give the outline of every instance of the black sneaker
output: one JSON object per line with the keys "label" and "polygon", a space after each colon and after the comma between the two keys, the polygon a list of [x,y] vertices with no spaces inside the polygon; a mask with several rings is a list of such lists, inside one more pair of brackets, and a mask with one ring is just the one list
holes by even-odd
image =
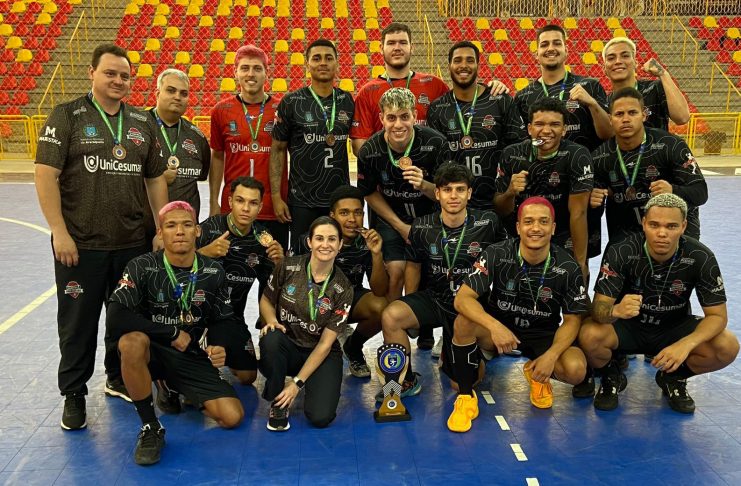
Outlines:
{"label": "black sneaker", "polygon": [[122,379],[119,377],[117,378],[108,378],[106,381],[104,390],[106,395],[110,397],[118,397],[123,399],[131,403],[133,401],[129,396],[128,392]]}
{"label": "black sneaker", "polygon": [[695,409],[695,405],[694,401],[688,393],[686,388],[687,384],[687,380],[682,378],[677,378],[667,374],[660,370],[655,374],[655,381],[662,390],[663,394],[667,397],[668,402],[671,408],[677,412],[689,414],[694,413]]}
{"label": "black sneaker", "polygon": [[417,345],[418,349],[423,350],[430,350],[434,347],[435,341],[434,336],[420,336],[417,340]]}
{"label": "black sneaker", "polygon": [[595,383],[593,371],[589,366],[586,373],[585,379],[580,383],[572,387],[572,396],[575,398],[584,398],[593,397],[595,393]]}
{"label": "black sneaker", "polygon": [[354,353],[348,353],[347,348],[348,338],[342,346],[342,350],[349,363],[349,370],[352,375],[359,378],[363,378],[370,377],[371,371],[362,352],[357,355]]}
{"label": "black sneaker", "polygon": [[84,394],[73,393],[66,395],[65,400],[62,419],[60,425],[65,430],[78,430],[86,427],[86,402]]}
{"label": "black sneaker", "polygon": [[165,429],[157,422],[155,423],[147,423],[141,427],[134,454],[134,460],[137,465],[149,465],[154,464],[160,461],[161,451],[165,444]]}
{"label": "black sneaker", "polygon": [[155,383],[157,390],[156,406],[164,413],[169,414],[180,414],[182,409],[178,391],[170,390],[162,381],[156,381]]}
{"label": "black sneaker", "polygon": [[272,404],[269,413],[269,418],[267,424],[267,429],[273,431],[286,431],[290,429],[290,424],[288,420],[289,412],[289,408],[281,408]]}
{"label": "black sneaker", "polygon": [[618,375],[613,374],[605,375],[601,378],[600,388],[594,398],[594,407],[600,410],[607,411],[616,409],[618,405],[618,394],[626,388],[627,384],[627,378],[621,371]]}

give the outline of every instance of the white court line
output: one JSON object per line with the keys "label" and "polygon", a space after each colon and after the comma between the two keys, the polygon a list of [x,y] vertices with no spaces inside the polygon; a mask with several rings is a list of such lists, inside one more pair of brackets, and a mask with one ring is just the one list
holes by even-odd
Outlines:
{"label": "white court line", "polygon": [[515,443],[510,445],[518,461],[522,462],[528,460],[520,445]]}
{"label": "white court line", "polygon": [[[2,334],[13,326],[24,317],[46,301],[50,297],[56,292],[56,285],[53,286],[37,297],[31,302],[0,324],[0,334]],[[34,224],[18,220],[8,218],[0,217],[0,221],[21,225],[41,232],[50,235],[51,233],[48,229]]]}
{"label": "white court line", "polygon": [[511,429],[510,428],[504,417],[500,415],[495,416],[495,417],[499,425],[501,430],[505,431],[509,431]]}
{"label": "white court line", "polygon": [[526,482],[527,486],[539,486],[539,482],[537,478],[526,478]]}
{"label": "white court line", "polygon": [[491,405],[495,404],[495,402],[490,392],[488,391],[482,391],[481,394],[487,404]]}

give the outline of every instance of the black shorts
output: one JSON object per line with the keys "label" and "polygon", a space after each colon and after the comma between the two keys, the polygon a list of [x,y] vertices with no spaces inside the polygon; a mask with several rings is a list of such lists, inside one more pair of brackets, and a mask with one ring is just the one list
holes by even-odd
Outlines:
{"label": "black shorts", "polygon": [[229,383],[222,378],[218,370],[213,366],[205,353],[195,354],[189,351],[181,352],[172,347],[150,341],[150,358],[149,369],[153,379],[165,379],[169,388],[175,390],[184,395],[193,403],[200,407],[207,401],[222,398],[237,398],[237,394]]}
{"label": "black shorts", "polygon": [[612,324],[618,337],[618,348],[614,351],[629,354],[643,354],[656,355],[663,349],[692,333],[703,318],[698,316],[690,315],[671,326],[658,326],[641,323],[638,319],[618,320]]}
{"label": "black shorts", "polygon": [[247,371],[257,370],[257,362],[255,348],[247,325],[243,323],[235,325],[226,325],[216,326],[208,330],[207,339],[208,344],[225,347],[226,353],[226,366],[234,370]]}
{"label": "black shorts", "polygon": [[[440,359],[442,363],[442,370],[449,376],[453,376],[452,369],[452,365],[446,365],[453,362],[452,351],[453,326],[457,315],[451,302],[448,310],[441,307],[428,290],[421,290],[412,294],[404,296],[399,299],[409,305],[418,321],[420,328],[432,328],[443,327],[443,344]],[[410,337],[415,338],[419,336],[419,329],[411,329],[407,331]]]}
{"label": "black shorts", "polygon": [[375,229],[377,230],[383,241],[382,249],[384,261],[406,261],[406,242],[398,232],[386,222],[379,217]]}
{"label": "black shorts", "polygon": [[371,292],[370,290],[362,287],[358,288],[359,287],[353,287],[353,299],[351,308],[350,313],[351,318],[353,313],[355,307],[362,297]]}

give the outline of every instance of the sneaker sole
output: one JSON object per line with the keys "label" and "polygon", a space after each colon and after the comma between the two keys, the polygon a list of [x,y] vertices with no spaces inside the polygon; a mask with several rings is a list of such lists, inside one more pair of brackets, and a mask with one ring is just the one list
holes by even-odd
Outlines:
{"label": "sneaker sole", "polygon": [[132,399],[128,396],[122,393],[109,388],[106,386],[104,389],[105,395],[110,397],[119,398],[120,398],[130,403],[133,403]]}
{"label": "sneaker sole", "polygon": [[288,431],[290,428],[290,423],[288,423],[286,427],[282,428],[278,428],[272,427],[268,423],[266,426],[268,430],[272,431],[281,432]]}
{"label": "sneaker sole", "polygon": [[367,373],[361,373],[355,372],[352,370],[350,370],[350,374],[355,377],[358,378],[367,378],[371,376],[371,374],[369,370]]}
{"label": "sneaker sole", "polygon": [[60,421],[60,425],[63,430],[69,431],[80,430],[85,429],[87,425],[86,421],[79,427],[75,428],[66,426],[63,421]]}

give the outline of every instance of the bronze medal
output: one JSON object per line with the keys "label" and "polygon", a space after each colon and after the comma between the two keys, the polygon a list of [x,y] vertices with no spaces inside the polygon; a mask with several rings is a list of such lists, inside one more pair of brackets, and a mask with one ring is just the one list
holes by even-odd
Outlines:
{"label": "bronze medal", "polygon": [[463,137],[462,138],[460,143],[462,147],[462,148],[467,149],[471,148],[473,146],[474,142],[472,137],[467,135]]}
{"label": "bronze medal", "polygon": [[258,153],[259,152],[260,146],[258,142],[257,141],[253,141],[250,145],[250,151],[254,153]]}
{"label": "bronze medal", "polygon": [[336,141],[336,138],[334,134],[330,133],[326,135],[325,140],[326,144],[331,147],[335,145]]}
{"label": "bronze medal", "polygon": [[113,147],[112,152],[113,155],[116,159],[121,160],[125,159],[127,152],[125,148],[120,144],[118,144]]}
{"label": "bronze medal", "polygon": [[409,168],[413,165],[412,159],[411,158],[407,156],[402,156],[398,161],[398,166],[401,170],[405,170]]}
{"label": "bronze medal", "polygon": [[168,169],[178,169],[180,162],[178,157],[174,155],[171,155],[167,160],[167,165]]}
{"label": "bronze medal", "polygon": [[637,191],[636,190],[633,186],[629,186],[625,191],[625,196],[626,200],[631,201],[635,200],[637,195]]}
{"label": "bronze medal", "polygon": [[189,325],[191,325],[192,324],[194,320],[193,316],[189,310],[188,312],[184,313],[184,324]]}
{"label": "bronze medal", "polygon": [[545,140],[538,138],[536,139],[532,139],[531,143],[533,147],[537,147],[543,145],[545,142]]}
{"label": "bronze medal", "polygon": [[264,247],[268,247],[274,240],[272,236],[267,231],[263,231],[257,235],[257,241]]}

